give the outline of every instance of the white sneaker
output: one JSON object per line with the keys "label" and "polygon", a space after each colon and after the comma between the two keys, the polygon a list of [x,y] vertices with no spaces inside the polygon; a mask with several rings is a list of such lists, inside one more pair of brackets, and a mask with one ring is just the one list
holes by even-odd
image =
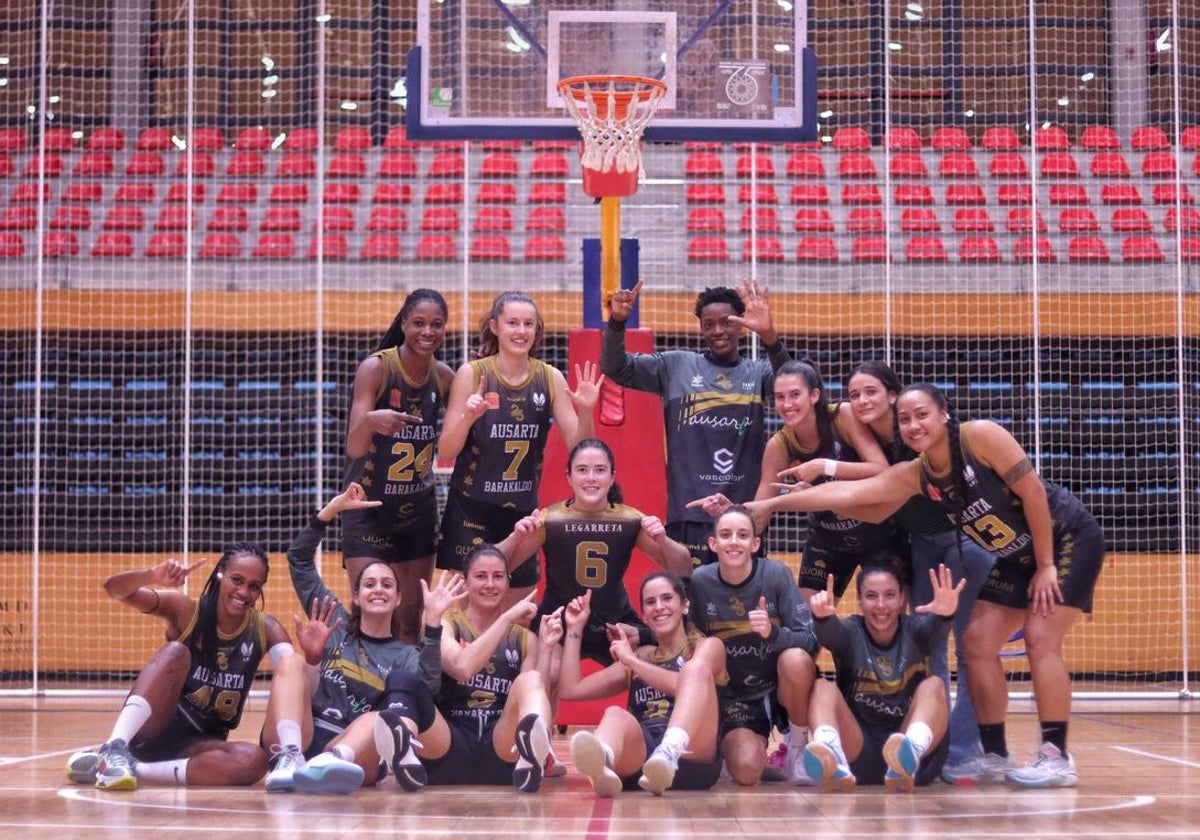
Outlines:
{"label": "white sneaker", "polygon": [[99,751],[99,759],[96,770],[95,787],[102,790],[136,790],[138,785],[135,768],[136,763],[129,752],[126,742],[120,739],[116,739],[103,745]]}
{"label": "white sneaker", "polygon": [[1005,774],[1005,779],[1012,784],[1025,788],[1073,787],[1079,782],[1076,766],[1072,757],[1064,755],[1056,745],[1049,743],[1042,743],[1035,761],[1022,767],[1009,769]]}
{"label": "white sneaker", "polygon": [[576,770],[589,777],[597,796],[604,798],[613,798],[622,791],[622,781],[610,765],[603,743],[590,731],[585,730],[575,733],[571,740],[570,745],[572,760]]}
{"label": "white sneaker", "polygon": [[66,767],[67,777],[76,784],[95,784],[97,772],[101,756],[94,750],[84,750],[72,754],[68,760]]}
{"label": "white sneaker", "polygon": [[955,785],[970,786],[1003,783],[1008,771],[1016,769],[1016,765],[1011,756],[1002,756],[992,753],[984,753],[954,764],[947,763],[942,769],[941,777],[944,782]]}
{"label": "white sneaker", "polygon": [[809,773],[802,755],[803,751],[786,745],[780,745],[786,751],[785,778],[788,783],[794,786],[814,786],[818,783]]}
{"label": "white sneaker", "polygon": [[803,750],[802,761],[811,784],[815,784],[824,790],[847,790],[856,786],[856,779],[843,756],[827,744],[817,741],[811,741]]}
{"label": "white sneaker", "polygon": [[671,787],[678,769],[679,754],[675,750],[667,749],[660,745],[652,753],[643,766],[641,776],[638,781],[639,787],[659,797]]}
{"label": "white sneaker", "polygon": [[362,785],[365,775],[364,770],[356,763],[345,760],[325,751],[294,771],[294,784],[297,791],[304,793],[347,795],[357,790]]}
{"label": "white sneaker", "polygon": [[295,789],[294,776],[295,771],[305,766],[305,761],[298,747],[285,747],[273,744],[270,749],[273,766],[266,777],[265,788],[268,793],[289,792]]}
{"label": "white sneaker", "polygon": [[539,790],[543,779],[544,771],[550,752],[550,738],[548,730],[542,718],[534,712],[523,717],[517,725],[514,736],[518,757],[513,769],[513,784],[518,791],[533,793]]}

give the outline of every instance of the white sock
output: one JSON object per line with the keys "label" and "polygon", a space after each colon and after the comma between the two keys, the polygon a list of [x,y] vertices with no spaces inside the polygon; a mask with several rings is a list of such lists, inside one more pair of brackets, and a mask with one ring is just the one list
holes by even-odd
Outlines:
{"label": "white sock", "polygon": [[918,721],[911,723],[905,734],[912,744],[917,755],[919,757],[928,749],[932,742],[933,738],[933,734],[929,726],[922,722]]}
{"label": "white sock", "polygon": [[840,762],[845,763],[846,761],[839,733],[834,727],[827,725],[820,725],[813,732],[813,740],[824,744],[830,747],[838,757]]}
{"label": "white sock", "polygon": [[289,748],[293,747],[302,752],[302,731],[299,722],[289,719],[281,719],[276,724],[276,732],[281,746],[285,748]]}
{"label": "white sock", "polygon": [[125,741],[127,745],[151,717],[152,710],[146,699],[137,695],[130,695],[121,709],[109,737],[110,741],[118,739]]}
{"label": "white sock", "polygon": [[332,748],[330,752],[338,758],[353,763],[356,759],[356,752],[352,747],[344,743],[340,743]]}
{"label": "white sock", "polygon": [[789,720],[789,727],[788,731],[785,735],[783,741],[790,751],[803,749],[804,745],[808,742],[808,728]]}
{"label": "white sock", "polygon": [[676,755],[680,755],[686,752],[688,746],[690,741],[690,737],[686,729],[676,726],[671,726],[666,730],[660,743],[661,747],[672,752]]}
{"label": "white sock", "polygon": [[140,781],[169,785],[186,786],[187,780],[186,772],[189,759],[179,759],[175,760],[145,763],[138,762],[135,767],[135,774]]}

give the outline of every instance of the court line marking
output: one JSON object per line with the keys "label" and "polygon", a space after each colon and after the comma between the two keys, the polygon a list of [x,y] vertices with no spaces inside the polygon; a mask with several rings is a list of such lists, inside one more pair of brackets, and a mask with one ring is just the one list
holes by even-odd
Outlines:
{"label": "court line marking", "polygon": [[1174,757],[1162,755],[1119,745],[1111,745],[1112,749],[1136,755],[1143,757],[1155,759],[1191,768],[1200,769],[1200,763]]}
{"label": "court line marking", "polygon": [[79,751],[87,749],[85,746],[78,748],[71,748],[28,756],[6,757],[0,757],[0,767],[6,767],[26,762],[72,754]]}

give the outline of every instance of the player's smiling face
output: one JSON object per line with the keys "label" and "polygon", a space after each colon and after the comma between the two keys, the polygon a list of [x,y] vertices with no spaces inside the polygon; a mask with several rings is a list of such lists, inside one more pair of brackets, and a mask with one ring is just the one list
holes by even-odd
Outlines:
{"label": "player's smiling face", "polygon": [[904,592],[896,577],[886,572],[876,571],[868,574],[862,582],[859,597],[859,607],[869,632],[876,641],[890,643],[898,627],[899,617],[905,608]]}
{"label": "player's smiling face", "polygon": [[797,427],[813,417],[813,407],[820,398],[820,389],[809,389],[802,376],[789,374],[776,378],[774,385],[774,396],[777,413],[789,427]]}
{"label": "player's smiling face", "polygon": [[446,313],[434,300],[423,300],[415,305],[403,321],[404,342],[406,347],[421,355],[431,356],[441,347],[445,337]]}
{"label": "player's smiling face", "polygon": [[641,592],[643,618],[648,626],[657,634],[660,640],[666,635],[676,631],[682,626],[684,603],[668,579],[659,576],[643,584]]}
{"label": "player's smiling face", "polygon": [[701,336],[706,346],[719,359],[726,360],[737,358],[739,347],[739,341],[743,328],[730,320],[730,316],[737,316],[733,306],[727,303],[710,303],[700,311],[699,322]]}
{"label": "player's smiling face", "polygon": [[895,394],[888,391],[885,385],[878,378],[866,373],[857,373],[848,382],[848,396],[851,407],[860,421],[868,425],[888,416],[895,401]]}
{"label": "player's smiling face", "polygon": [[499,317],[491,319],[490,325],[497,338],[500,350],[514,353],[528,355],[536,343],[538,314],[535,305],[518,301],[509,301],[502,307]]}
{"label": "player's smiling face", "polygon": [[741,566],[751,561],[759,544],[759,538],[756,536],[753,523],[748,515],[740,511],[732,511],[721,515],[715,523],[713,533],[709,538],[709,547],[717,555],[719,563],[723,566]]}
{"label": "player's smiling face", "polygon": [[219,592],[219,602],[224,612],[240,619],[261,597],[268,573],[260,559],[254,555],[239,554],[233,556],[226,564],[221,573]]}
{"label": "player's smiling face", "polygon": [[485,554],[472,560],[470,567],[466,574],[465,581],[470,603],[474,606],[485,610],[499,608],[509,589],[508,574],[505,560],[493,554]]}
{"label": "player's smiling face", "polygon": [[568,473],[568,481],[573,494],[573,507],[582,510],[602,510],[608,507],[608,494],[614,479],[614,475],[608,455],[604,450],[594,446],[586,446],[577,451],[569,466]]}
{"label": "player's smiling face", "polygon": [[373,563],[365,567],[360,577],[357,590],[354,594],[354,601],[363,613],[389,616],[399,606],[401,598],[395,574],[386,563]]}
{"label": "player's smiling face", "polygon": [[942,407],[938,405],[931,395],[921,390],[906,391],[896,402],[896,411],[901,437],[904,443],[915,452],[923,453],[940,444],[945,442],[947,417]]}

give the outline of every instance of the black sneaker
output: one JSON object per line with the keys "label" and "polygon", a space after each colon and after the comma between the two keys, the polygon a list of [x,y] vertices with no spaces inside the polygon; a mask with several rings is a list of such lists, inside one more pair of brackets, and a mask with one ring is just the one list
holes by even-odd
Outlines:
{"label": "black sneaker", "polygon": [[399,785],[406,791],[418,791],[427,784],[427,773],[414,749],[415,742],[412,735],[402,721],[400,715],[391,710],[381,710],[377,715],[374,725],[374,737],[376,748],[382,760],[389,765]]}
{"label": "black sneaker", "polygon": [[537,714],[531,713],[521,719],[515,730],[515,742],[518,754],[513,773],[513,783],[515,788],[523,792],[535,792],[539,790],[543,779],[545,763],[550,751],[549,737],[545,724]]}

